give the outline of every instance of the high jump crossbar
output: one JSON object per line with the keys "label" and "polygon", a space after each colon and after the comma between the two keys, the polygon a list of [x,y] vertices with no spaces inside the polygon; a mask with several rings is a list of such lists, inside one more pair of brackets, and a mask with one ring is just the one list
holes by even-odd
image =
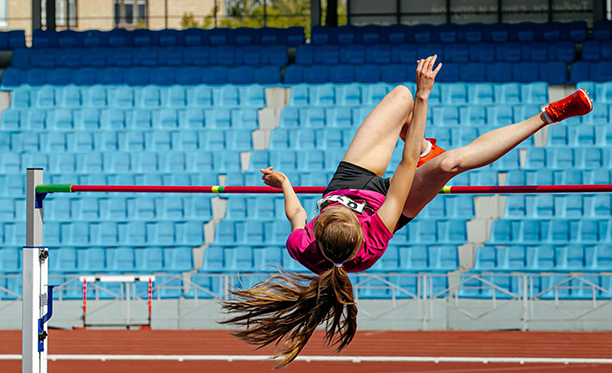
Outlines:
{"label": "high jump crossbar", "polygon": [[[205,193],[228,194],[280,194],[283,190],[266,186],[167,186],[101,185],[43,184],[43,169],[27,169],[26,244],[23,249],[22,265],[23,269],[22,336],[22,373],[47,373],[47,321],[50,316],[51,291],[48,282],[48,250],[43,244],[43,199],[47,193],[108,192],[131,193]],[[544,193],[599,193],[612,192],[612,184],[600,185],[542,185],[520,186],[444,186],[439,194],[521,194]],[[319,194],[324,192],[325,186],[308,186],[306,187],[294,187],[295,192],[301,194]]]}
{"label": "high jump crossbar", "polygon": [[[41,184],[36,187],[36,193],[62,193],[95,192],[142,193],[203,193],[226,194],[277,194],[282,193],[282,189],[265,186],[148,186],[126,185],[83,185],[61,184]],[[443,194],[521,194],[562,193],[595,193],[612,192],[612,184],[600,184],[598,185],[538,185],[516,186],[446,186],[438,193]],[[297,194],[318,194],[324,192],[325,187],[317,186],[293,187]]]}

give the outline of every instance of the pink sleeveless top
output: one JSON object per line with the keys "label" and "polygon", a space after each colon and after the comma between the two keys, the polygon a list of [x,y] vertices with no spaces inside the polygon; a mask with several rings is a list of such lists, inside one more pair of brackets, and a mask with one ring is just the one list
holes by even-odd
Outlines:
{"label": "pink sleeveless top", "polygon": [[[363,228],[365,239],[364,245],[354,258],[344,263],[344,269],[348,272],[359,272],[370,268],[384,253],[393,235],[384,224],[376,212],[384,202],[385,196],[377,192],[357,189],[345,189],[328,193],[324,197],[332,195],[344,195],[358,202],[366,202],[367,206],[362,214],[355,213]],[[286,245],[291,256],[312,272],[320,274],[332,268],[333,264],[323,257],[317,249],[314,236],[314,217],[304,228],[293,231],[289,236]],[[329,205],[338,205],[337,201]]]}

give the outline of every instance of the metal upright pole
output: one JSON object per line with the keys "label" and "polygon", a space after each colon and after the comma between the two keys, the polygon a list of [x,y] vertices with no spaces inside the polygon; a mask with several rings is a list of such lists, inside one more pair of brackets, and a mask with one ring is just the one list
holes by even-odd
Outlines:
{"label": "metal upright pole", "polygon": [[[45,373],[47,369],[47,357],[46,338],[44,340],[44,350],[39,353],[39,338],[38,321],[46,312],[47,287],[48,283],[47,274],[47,251],[43,246],[43,216],[42,201],[39,205],[36,200],[36,186],[43,183],[43,169],[27,169],[26,245],[23,249],[22,265],[23,269],[22,333],[22,373]],[[43,334],[46,337],[46,327]]]}

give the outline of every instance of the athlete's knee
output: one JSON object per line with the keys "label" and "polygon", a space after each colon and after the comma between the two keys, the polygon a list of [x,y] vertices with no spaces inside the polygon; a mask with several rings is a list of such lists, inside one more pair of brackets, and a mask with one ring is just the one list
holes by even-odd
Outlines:
{"label": "athlete's knee", "polygon": [[442,154],[439,157],[438,170],[443,173],[452,175],[456,175],[462,172],[466,171],[462,166],[462,155],[457,152],[450,151]]}
{"label": "athlete's knee", "polygon": [[407,87],[402,85],[397,85],[390,93],[395,96],[400,100],[405,103],[410,103],[410,105],[413,101],[413,96],[409,89]]}

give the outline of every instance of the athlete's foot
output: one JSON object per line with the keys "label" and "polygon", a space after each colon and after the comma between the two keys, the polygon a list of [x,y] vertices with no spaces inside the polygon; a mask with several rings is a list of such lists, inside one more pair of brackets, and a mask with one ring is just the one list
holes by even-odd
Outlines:
{"label": "athlete's foot", "polygon": [[417,167],[419,167],[432,159],[445,152],[445,150],[436,145],[437,139],[433,138],[427,138],[425,140],[427,144],[425,151],[422,151],[418,162]]}
{"label": "athlete's foot", "polygon": [[542,109],[543,115],[549,124],[556,123],[575,116],[580,116],[588,114],[593,108],[593,103],[586,90],[584,89],[580,89],[564,99],[549,104],[549,105]]}

